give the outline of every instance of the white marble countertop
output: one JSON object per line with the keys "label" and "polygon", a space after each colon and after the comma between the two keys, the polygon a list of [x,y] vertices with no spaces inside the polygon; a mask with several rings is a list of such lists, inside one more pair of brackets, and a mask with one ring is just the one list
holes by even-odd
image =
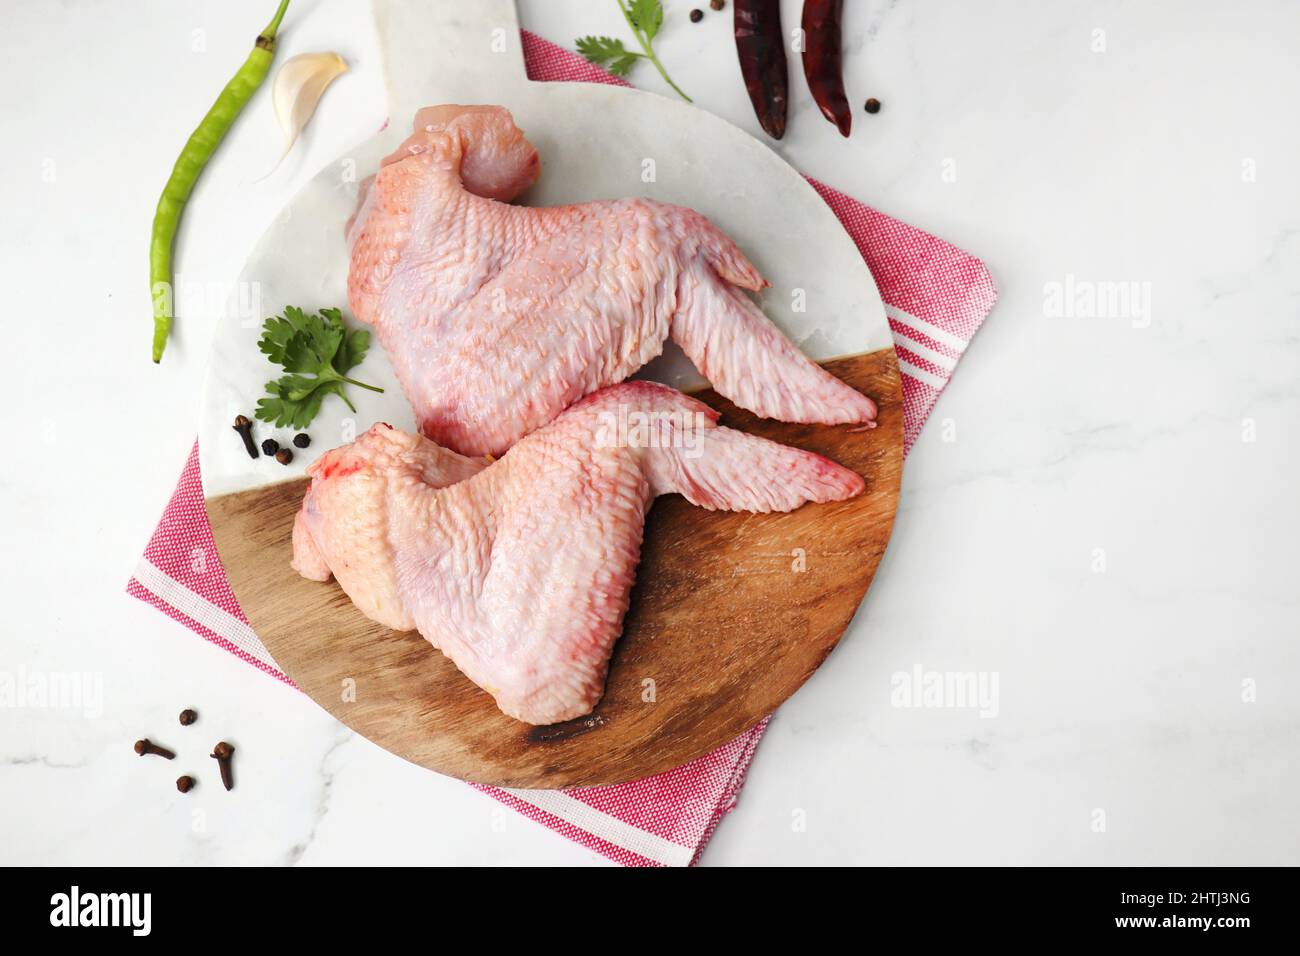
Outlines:
{"label": "white marble countertop", "polygon": [[[854,635],[774,719],[736,810],[720,827],[703,863],[1299,863],[1297,735],[1300,406],[1300,128],[1293,121],[1300,8],[1283,2],[1153,4],[904,2],[854,3],[845,20],[849,96],[883,101],[879,115],[857,114],[849,142],[818,117],[792,62],[793,114],[781,152],[804,171],[976,253],[992,267],[1002,294],[908,461],[898,526]],[[0,183],[0,272],[8,299],[10,452],[0,462],[4,611],[0,621],[0,676],[90,674],[103,699],[89,711],[0,703],[0,863],[582,863],[605,861],[460,784],[406,764],[344,729],[310,702],[122,593],[192,443],[208,327],[181,327],[162,367],[150,367],[145,247],[154,201],[183,134],[238,63],[269,5],[263,0],[106,4],[13,0],[0,39],[0,111],[8,164]],[[373,130],[387,113],[367,6],[347,0],[295,0],[284,52],[337,48],[356,66],[332,91],[287,168],[253,185],[277,152],[267,96],[252,106],[197,190],[185,222],[183,260],[198,288],[228,284],[271,217],[313,170]],[[705,107],[756,131],[732,51],[728,13],[687,22],[689,3],[673,1],[658,47],[673,77]],[[239,788],[180,797],[169,785],[175,769],[132,758],[130,741],[148,733],[183,746],[191,764],[221,735],[245,741]],[[916,670],[996,676],[996,715],[971,708],[901,708],[891,676]],[[612,1],[524,0],[523,24],[566,46],[579,34],[624,31]],[[1105,283],[1137,283],[1122,308],[1055,308],[1058,290],[1079,302]],[[200,709],[202,723],[182,736],[174,716],[185,705]],[[632,78],[647,90],[664,88],[644,66]]]}

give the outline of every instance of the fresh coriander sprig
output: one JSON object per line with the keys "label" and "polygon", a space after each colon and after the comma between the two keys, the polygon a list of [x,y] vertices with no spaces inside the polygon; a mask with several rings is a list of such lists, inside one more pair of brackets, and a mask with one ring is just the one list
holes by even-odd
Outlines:
{"label": "fresh coriander sprig", "polygon": [[382,393],[383,389],[348,378],[346,373],[362,362],[369,345],[369,331],[347,330],[340,309],[321,309],[319,314],[309,314],[296,307],[287,307],[283,316],[273,316],[265,321],[258,347],[271,362],[281,366],[287,374],[266,384],[270,396],[259,400],[255,414],[257,418],[280,427],[306,428],[316,416],[325,397],[331,393],[339,396],[352,411],[357,411],[345,393],[346,384]]}
{"label": "fresh coriander sprig", "polygon": [[620,10],[641,47],[641,53],[626,49],[621,40],[605,36],[585,36],[577,39],[577,50],[584,58],[618,76],[626,76],[638,59],[650,61],[667,84],[685,101],[692,102],[691,98],[678,87],[669,76],[653,50],[652,43],[662,24],[664,13],[660,0],[615,0]]}

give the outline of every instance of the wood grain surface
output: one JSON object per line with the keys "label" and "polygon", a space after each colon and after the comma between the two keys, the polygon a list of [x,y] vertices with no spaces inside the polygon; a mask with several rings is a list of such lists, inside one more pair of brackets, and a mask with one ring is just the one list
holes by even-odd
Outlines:
{"label": "wood grain surface", "polygon": [[722,411],[722,424],[823,454],[864,475],[868,491],[851,502],[807,505],[787,515],[705,512],[676,495],[657,498],[648,517],[642,557],[622,637],[615,646],[605,695],[590,716],[559,724],[535,728],[502,715],[491,700],[416,632],[393,632],[361,616],[337,584],[304,580],[290,568],[292,523],[307,483],[301,480],[210,499],[206,505],[225,570],[249,622],[282,669],[314,700],[346,725],[397,755],[435,771],[475,782],[521,788],[557,788],[611,784],[666,771],[721,746],[772,712],[804,683],[832,651],[858,608],[886,548],[896,510],[904,450],[901,384],[893,349],[825,362],[827,369],[878,401],[880,426],[872,430],[785,424],[756,418],[707,390],[697,396]]}

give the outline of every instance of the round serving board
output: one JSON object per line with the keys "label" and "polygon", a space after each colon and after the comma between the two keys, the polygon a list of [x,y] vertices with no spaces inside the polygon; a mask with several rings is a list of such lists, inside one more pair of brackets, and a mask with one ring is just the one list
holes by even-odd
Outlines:
{"label": "round serving board", "polygon": [[[549,788],[605,784],[643,777],[689,761],[733,738],[769,714],[810,676],[844,634],[885,550],[896,508],[903,453],[901,385],[884,309],[872,278],[849,236],[808,183],[764,144],[712,114],[664,97],[613,86],[527,81],[511,0],[478,0],[473,4],[375,0],[376,21],[386,66],[392,122],[387,129],[330,165],[303,188],[259,242],[240,277],[270,315],[288,306],[346,306],[347,255],[342,226],[354,208],[357,185],[404,138],[417,107],[446,101],[506,105],[542,155],[542,177],[522,202],[543,205],[639,195],[697,208],[730,234],[773,284],[759,299],[767,315],[810,355],[878,402],[881,422],[875,430],[792,425],[757,419],[705,390],[699,397],[723,411],[722,423],[824,454],[864,475],[868,493],[851,502],[807,506],[787,515],[709,513],[673,496],[657,500],[648,518],[642,559],[623,636],[615,647],[606,694],[590,717],[539,729],[512,720],[417,633],[394,633],[364,618],[336,585],[303,580],[289,567],[292,521],[306,485],[303,469],[321,453],[382,420],[412,430],[414,417],[377,342],[354,376],[388,390],[355,394],[356,414],[329,398],[311,429],[313,442],[287,469],[265,458],[250,461],[229,425],[236,414],[249,414],[275,371],[256,350],[261,320],[226,321],[216,335],[203,396],[199,455],[209,516],[229,582],[253,628],[284,672],[325,709],[381,746],[420,765],[472,781],[514,787]],[[706,384],[674,347],[642,374],[690,391]]]}
{"label": "round serving board", "polygon": [[721,746],[769,714],[809,678],[838,642],[865,593],[889,539],[901,479],[903,419],[899,375],[892,349],[825,363],[830,370],[880,403],[879,427],[870,431],[785,424],[755,418],[708,391],[699,396],[723,412],[722,424],[824,454],[865,476],[868,492],[850,502],[808,505],[783,516],[704,511],[675,495],[657,499],[648,517],[642,556],[623,635],[615,647],[605,694],[591,716],[536,728],[507,717],[445,657],[415,632],[397,633],[364,618],[337,585],[308,581],[290,570],[292,523],[306,487],[306,478],[207,500],[208,511],[227,575],[252,626],[285,672],[315,700],[351,728],[407,760],[464,779],[510,787],[555,788],[616,783],[670,769]]}

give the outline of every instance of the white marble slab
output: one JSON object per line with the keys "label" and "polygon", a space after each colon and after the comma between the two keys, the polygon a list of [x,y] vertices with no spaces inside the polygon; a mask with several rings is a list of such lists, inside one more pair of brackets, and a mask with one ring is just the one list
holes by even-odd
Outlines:
{"label": "white marble slab", "polygon": [[[542,155],[542,177],[521,201],[545,205],[639,195],[698,209],[734,238],[773,285],[760,296],[766,313],[814,359],[867,352],[891,344],[884,308],[872,278],[850,237],[805,179],[762,142],[705,110],[651,93],[582,83],[532,83],[524,75],[512,0],[455,5],[406,0],[383,0],[378,9],[392,119],[386,130],[326,165],[290,202],[259,241],[240,275],[238,308],[219,318],[202,402],[200,450],[206,495],[214,496],[300,475],[314,458],[379,420],[409,428],[413,417],[377,340],[354,378],[386,388],[384,394],[357,393],[355,413],[336,397],[328,397],[311,429],[317,440],[287,468],[265,458],[250,459],[230,428],[236,414],[251,415],[266,381],[279,372],[256,349],[262,318],[293,304],[308,309],[346,305],[347,252],[341,227],[355,208],[356,186],[408,135],[415,108],[445,102],[480,102],[505,104]],[[690,362],[674,346],[644,374],[684,389],[705,384]],[[258,434],[277,434],[284,445],[290,432],[259,423]]]}
{"label": "white marble slab", "polygon": [[[1293,96],[1300,83],[1300,8],[1288,2],[900,2],[845,5],[850,97],[885,103],[845,141],[819,116],[795,73],[790,130],[778,151],[800,169],[979,254],[995,271],[1001,296],[909,458],[896,534],[852,635],[770,725],[737,808],[721,825],[702,863],[1300,863],[1295,815],[1300,543],[1300,387],[1300,192]],[[230,73],[267,13],[264,0],[63,4],[10,0],[0,36],[0,103],[8,171],[0,179],[0,256],[11,348],[5,394],[15,441],[0,459],[0,670],[98,676],[102,709],[0,708],[0,863],[589,863],[598,858],[460,784],[410,766],[348,733],[310,702],[121,592],[193,442],[212,319],[182,321],[162,367],[148,363],[149,305],[144,253],[154,201],[186,130]],[[378,128],[386,113],[374,31],[357,0],[294,0],[284,54],[338,48],[354,66],[328,93],[298,152],[275,177],[257,184],[280,147],[268,101],[253,104],[197,187],[177,263],[196,283],[227,287],[276,213],[319,168]],[[731,52],[728,17],[673,0],[659,47],[673,78],[707,110],[757,133]],[[892,707],[892,674],[924,669],[999,673],[1000,711]],[[178,768],[149,766],[128,751],[141,733],[175,744],[191,767],[221,735],[241,745],[242,783],[231,795],[208,786],[183,800],[170,786]],[[1151,318],[1048,316],[1044,286],[1080,280],[1151,282]],[[613,2],[524,0],[523,24],[562,45],[585,33],[625,34]],[[174,713],[198,706],[202,721],[182,737]],[[665,90],[653,70],[638,68],[631,79],[646,90]]]}

